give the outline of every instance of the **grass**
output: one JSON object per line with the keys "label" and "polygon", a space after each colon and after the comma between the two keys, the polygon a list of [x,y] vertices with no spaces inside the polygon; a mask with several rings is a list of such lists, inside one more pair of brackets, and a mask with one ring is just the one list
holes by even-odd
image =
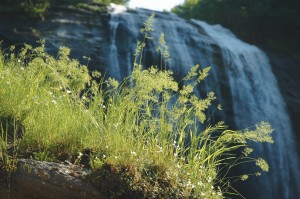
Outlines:
{"label": "grass", "polygon": [[[61,47],[56,58],[45,52],[43,40],[37,48],[26,45],[16,54],[13,46],[0,54],[0,110],[1,126],[0,149],[0,165],[10,172],[16,168],[17,157],[22,157],[50,161],[68,161],[92,169],[93,173],[88,180],[102,192],[114,198],[225,198],[224,194],[238,194],[231,185],[237,180],[245,180],[251,175],[259,175],[260,170],[268,171],[268,164],[262,158],[254,159],[250,155],[254,149],[247,147],[247,142],[273,142],[270,134],[273,130],[268,123],[258,124],[255,129],[240,131],[229,130],[223,122],[209,124],[208,110],[215,99],[214,92],[208,93],[206,98],[201,99],[193,92],[207,76],[210,68],[201,69],[196,64],[181,82],[182,87],[173,79],[171,71],[164,69],[169,56],[163,34],[161,38],[159,48],[162,58],[159,68],[154,66],[144,70],[142,64],[145,41],[150,38],[154,18],[153,14],[145,23],[141,31],[145,36],[143,41],[139,41],[136,49],[133,75],[119,82],[112,78],[104,79],[99,72],[89,72],[86,66],[82,65],[77,61],[69,58],[70,49]],[[258,172],[253,174],[244,174],[234,177],[228,177],[228,171],[241,164],[247,164],[258,167]],[[243,151],[239,156],[237,150]]]}

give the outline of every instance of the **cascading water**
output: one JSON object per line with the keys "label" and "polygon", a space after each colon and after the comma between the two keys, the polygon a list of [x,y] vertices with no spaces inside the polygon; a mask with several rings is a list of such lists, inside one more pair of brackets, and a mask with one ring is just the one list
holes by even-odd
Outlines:
{"label": "cascading water", "polygon": [[[110,26],[111,31],[110,38],[111,43],[110,44],[110,48],[109,59],[110,67],[114,67],[112,69],[114,72],[114,77],[118,79],[122,78],[121,77],[120,69],[118,59],[115,59],[119,56],[118,55],[116,44],[116,32],[118,25],[119,22],[116,20],[111,20],[109,24]],[[112,15],[112,19],[113,18],[117,16]]]}
{"label": "cascading water", "polygon": [[[239,40],[227,30],[218,25],[212,26],[200,21],[193,20],[193,22],[203,28],[208,35],[217,42],[220,47],[224,65],[229,68],[225,71],[229,81],[228,82],[233,100],[233,112],[235,123],[238,128],[245,128],[252,124],[265,120],[269,122],[275,129],[274,137],[275,145],[256,145],[256,149],[270,162],[271,167],[269,176],[264,176],[259,180],[263,190],[250,195],[256,198],[296,198],[296,193],[299,186],[297,179],[299,179],[299,166],[295,149],[294,137],[284,101],[281,95],[274,75],[273,74],[266,54],[254,46],[249,45]],[[291,189],[296,189],[294,194]]]}
{"label": "cascading water", "polygon": [[[209,78],[210,82],[206,84],[206,88],[215,91],[221,104],[226,108],[221,117],[239,129],[248,128],[261,121],[268,121],[276,131],[272,134],[276,144],[255,145],[256,151],[270,163],[270,172],[243,184],[240,191],[248,198],[281,199],[296,198],[300,193],[300,184],[296,179],[300,179],[298,157],[293,141],[294,137],[284,101],[279,91],[277,83],[266,55],[256,47],[245,43],[236,38],[230,31],[218,25],[212,26],[197,20],[186,21],[172,14],[156,13],[155,30],[152,35],[154,39],[148,42],[145,52],[145,66],[158,65],[159,56],[156,51],[159,35],[164,32],[171,57],[168,68],[174,71],[176,78],[182,78],[193,65],[198,63],[202,66],[212,65],[212,72]],[[110,20],[112,45],[109,52],[119,60],[110,59],[108,73],[117,78],[127,76],[131,72],[135,45],[139,35],[139,30],[143,23],[150,15],[152,11],[144,10],[133,10],[114,15]],[[225,116],[233,118],[228,120]]]}

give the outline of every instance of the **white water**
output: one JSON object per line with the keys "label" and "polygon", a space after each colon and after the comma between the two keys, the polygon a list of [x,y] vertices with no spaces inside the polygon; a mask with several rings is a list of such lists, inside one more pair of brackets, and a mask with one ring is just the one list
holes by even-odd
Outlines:
{"label": "white water", "polygon": [[[116,43],[116,34],[117,28],[119,23],[118,20],[111,20],[109,24],[110,24],[110,32],[111,30],[110,37],[110,46],[109,44],[110,49],[109,56],[110,70],[114,71],[114,77],[118,79],[122,78],[121,77],[120,66],[119,67],[118,55]],[[112,19],[116,18],[118,17],[113,14],[111,15]]]}
{"label": "white water", "polygon": [[[226,114],[230,115],[235,126],[241,129],[250,127],[261,121],[268,121],[275,130],[273,136],[276,144],[254,145],[258,155],[268,160],[271,168],[269,173],[254,179],[246,185],[248,190],[246,194],[249,198],[274,199],[285,199],[296,198],[300,191],[300,186],[297,181],[300,177],[298,158],[295,148],[294,137],[284,101],[279,90],[276,79],[271,69],[268,58],[263,51],[254,46],[245,43],[236,38],[230,31],[218,25],[212,26],[200,21],[193,20],[188,23],[174,15],[170,14],[157,13],[153,36],[154,40],[148,43],[145,56],[157,59],[156,45],[160,34],[164,32],[169,49],[171,60],[168,65],[178,77],[183,77],[192,66],[199,63],[203,66],[212,65],[212,74],[208,77],[211,81],[205,84],[205,89],[215,91],[222,105],[229,107],[222,116],[226,118]],[[112,41],[109,73],[118,78],[126,76],[131,72],[135,45],[139,35],[138,31],[151,12],[144,10],[136,10],[129,12],[125,12],[111,18]],[[118,29],[126,33],[126,41],[116,38],[117,27],[121,24],[123,28]],[[147,67],[153,64],[153,60],[146,60]],[[121,57],[117,60],[113,58]]]}
{"label": "white water", "polygon": [[[239,40],[229,31],[217,25],[213,26],[207,24],[203,22],[194,20],[193,22],[203,28],[208,35],[217,42],[220,47],[223,59],[224,65],[229,68],[225,71],[229,79],[228,83],[231,89],[231,94],[233,97],[233,108],[235,123],[240,128],[247,128],[249,124],[254,124],[260,121],[269,121],[276,131],[273,136],[275,141],[275,145],[256,145],[256,149],[261,154],[268,159],[271,165],[270,176],[262,178],[262,186],[263,192],[258,196],[261,198],[293,198],[296,196],[291,193],[291,177],[293,176],[299,179],[299,166],[295,149],[294,137],[291,126],[289,117],[286,111],[286,106],[278,87],[277,82],[271,68],[268,58],[263,51],[254,46],[245,43]],[[300,185],[294,185],[295,189]]]}

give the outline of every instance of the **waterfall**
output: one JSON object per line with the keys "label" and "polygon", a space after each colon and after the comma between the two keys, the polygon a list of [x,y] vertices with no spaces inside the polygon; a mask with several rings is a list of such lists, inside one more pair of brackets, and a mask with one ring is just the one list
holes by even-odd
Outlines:
{"label": "waterfall", "polygon": [[257,198],[296,198],[296,194],[290,189],[294,188],[296,193],[299,186],[297,180],[299,177],[299,165],[297,159],[297,154],[295,148],[294,137],[291,126],[289,117],[286,111],[285,103],[279,91],[278,85],[270,65],[269,60],[265,53],[256,47],[245,43],[239,40],[228,30],[218,25],[212,26],[200,21],[193,20],[192,22],[202,27],[209,36],[220,46],[224,66],[229,68],[225,71],[227,76],[233,103],[233,113],[236,126],[241,129],[245,128],[260,121],[269,121],[275,130],[274,137],[275,144],[271,145],[256,145],[256,149],[267,159],[271,167],[269,176],[263,176],[260,181],[262,192],[258,191],[251,195]]}
{"label": "waterfall", "polygon": [[[254,177],[241,185],[241,191],[247,198],[276,199],[283,199],[296,198],[300,193],[300,185],[298,181],[300,177],[298,158],[294,141],[294,136],[284,100],[280,93],[275,76],[272,71],[268,58],[264,52],[256,47],[243,42],[237,38],[229,30],[217,25],[209,25],[204,22],[195,20],[186,21],[173,14],[156,12],[155,30],[152,34],[153,40],[149,41],[145,50],[145,66],[159,65],[156,48],[160,34],[164,32],[171,59],[167,68],[173,70],[177,78],[183,78],[194,64],[199,64],[203,67],[212,65],[212,71],[209,77],[209,81],[205,84],[205,89],[215,91],[220,103],[226,108],[221,117],[239,129],[244,129],[252,126],[261,121],[268,121],[275,130],[273,134],[275,144],[253,144],[258,155],[266,159],[270,164],[270,172],[258,177]],[[115,14],[110,18],[111,32],[110,61],[108,70],[109,74],[119,79],[129,75],[132,68],[135,45],[140,35],[138,30],[142,27],[143,23],[150,15],[152,11],[140,9]]]}
{"label": "waterfall", "polygon": [[[117,28],[119,24],[120,23],[116,20],[110,20],[110,24],[109,22],[111,32],[110,35],[110,43],[109,48],[110,46],[109,53],[109,60],[110,66],[114,72],[114,77],[118,79],[121,79],[121,74],[120,69],[119,62],[117,58],[118,58],[118,54],[116,44],[116,34]],[[118,17],[116,15],[112,14],[112,18]]]}

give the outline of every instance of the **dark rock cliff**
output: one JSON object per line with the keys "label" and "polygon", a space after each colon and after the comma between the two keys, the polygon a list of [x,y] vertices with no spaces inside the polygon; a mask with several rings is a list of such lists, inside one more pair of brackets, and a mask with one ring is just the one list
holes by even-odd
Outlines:
{"label": "dark rock cliff", "polygon": [[287,55],[277,52],[270,52],[266,51],[270,59],[273,71],[278,81],[279,87],[282,94],[286,103],[291,119],[295,134],[297,135],[297,147],[299,152],[300,150],[300,94],[300,60],[297,60]]}

